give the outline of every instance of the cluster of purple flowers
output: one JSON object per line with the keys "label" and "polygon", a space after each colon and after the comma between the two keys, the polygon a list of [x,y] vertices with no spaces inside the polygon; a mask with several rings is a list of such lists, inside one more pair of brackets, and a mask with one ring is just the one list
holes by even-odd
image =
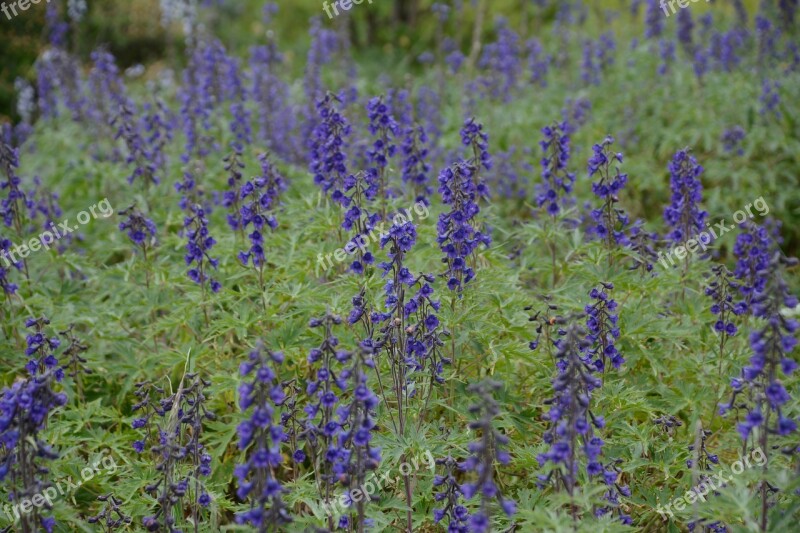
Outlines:
{"label": "cluster of purple flowers", "polygon": [[10,267],[13,266],[18,269],[21,269],[21,264],[18,262],[11,263],[8,253],[11,251],[13,244],[10,240],[0,236],[0,289],[2,289],[3,294],[7,296],[16,293],[18,285],[10,280],[10,275],[12,271]]}
{"label": "cluster of purple flowers", "polygon": [[618,165],[612,173],[611,166],[614,161],[620,164],[623,162],[623,153],[612,153],[611,146],[614,142],[613,137],[607,136],[602,143],[593,145],[593,155],[588,161],[588,169],[590,177],[598,176],[598,180],[592,183],[592,190],[595,195],[602,200],[603,204],[600,208],[592,210],[591,214],[594,224],[590,229],[589,233],[604,241],[610,250],[613,242],[623,245],[629,245],[629,240],[624,231],[629,223],[629,218],[625,211],[614,206],[619,200],[618,195],[627,183],[628,175],[621,173]]}
{"label": "cluster of purple flowers", "polygon": [[[750,334],[750,345],[753,352],[748,365],[741,371],[741,377],[732,379],[733,396],[730,402],[719,406],[721,415],[733,408],[746,407],[736,403],[736,398],[743,393],[750,399],[749,411],[744,420],[737,425],[743,441],[747,441],[755,428],[761,428],[759,445],[766,451],[767,434],[786,436],[798,429],[796,420],[784,414],[782,407],[791,399],[779,377],[779,369],[787,378],[795,371],[798,365],[790,356],[797,343],[796,334],[800,325],[797,320],[784,316],[781,311],[783,307],[794,308],[799,304],[797,298],[790,294],[781,272],[785,267],[796,265],[797,261],[785,258],[780,252],[776,252],[759,274],[765,278],[765,282],[754,294],[750,305],[754,316],[764,321],[763,326]],[[775,413],[775,419],[770,421],[771,412]]]}
{"label": "cluster of purple flowers", "polygon": [[688,151],[684,149],[677,152],[669,165],[671,179],[670,184],[672,193],[671,203],[664,211],[664,218],[667,225],[671,230],[667,236],[673,243],[682,243],[692,238],[705,227],[705,221],[708,215],[706,211],[700,209],[699,205],[702,200],[703,187],[699,177],[704,169]]}
{"label": "cluster of purple flowers", "polygon": [[430,197],[433,191],[429,184],[429,173],[431,169],[429,162],[430,140],[426,133],[424,126],[419,123],[406,128],[401,148],[403,156],[402,173],[402,181],[414,191],[415,202],[430,205]]}
{"label": "cluster of purple flowers", "polygon": [[443,170],[439,176],[439,188],[444,204],[452,206],[448,213],[441,214],[437,225],[438,235],[437,241],[445,255],[443,259],[447,266],[448,288],[452,291],[462,291],[464,286],[474,278],[474,272],[468,262],[479,245],[483,244],[488,247],[491,243],[491,237],[474,226],[474,220],[481,210],[477,203],[479,193],[475,181],[478,171],[475,165],[468,162],[459,162]]}
{"label": "cluster of purple flowers", "polygon": [[[53,412],[67,403],[67,395],[54,389],[65,375],[53,353],[61,343],[56,337],[47,338],[43,329],[50,323],[44,316],[38,319],[29,318],[25,323],[26,327],[35,329],[26,338],[26,354],[30,359],[26,367],[32,376],[18,381],[0,393],[0,483],[4,484],[11,499],[17,501],[32,498],[52,485],[47,479],[48,469],[42,462],[58,459],[58,453],[40,436]],[[36,531],[40,529],[52,533],[56,522],[53,517],[43,515],[52,508],[48,501],[41,509],[37,506],[28,513],[21,514],[18,526],[23,531]]]}
{"label": "cluster of purple flowers", "polygon": [[664,30],[664,22],[665,18],[660,6],[660,0],[646,0],[645,23],[646,27],[645,32],[645,37],[649,39],[657,38],[661,36]]}
{"label": "cluster of purple flowers", "polygon": [[173,113],[161,98],[156,97],[153,102],[145,102],[140,123],[141,133],[145,146],[144,154],[152,163],[152,181],[157,184],[160,180],[159,174],[165,172],[168,160],[164,150],[173,139],[176,119]]}
{"label": "cluster of purple flowers", "polygon": [[[59,455],[40,435],[53,412],[67,404],[66,394],[54,391],[57,380],[54,369],[50,369],[26,380],[18,380],[0,393],[0,443],[2,447],[0,454],[0,483],[5,484],[8,494],[15,500],[30,499],[52,485],[47,479],[48,468],[42,462],[57,459]],[[23,531],[43,530],[52,533],[56,524],[55,519],[43,514],[51,508],[48,502],[41,510],[35,506],[30,513],[22,513],[18,526]]]}
{"label": "cluster of purple flowers", "polygon": [[29,318],[24,325],[28,328],[33,328],[34,332],[26,336],[26,349],[25,354],[30,358],[25,367],[31,375],[43,374],[47,370],[52,370],[57,380],[60,381],[64,375],[63,369],[58,365],[58,361],[53,352],[60,347],[61,343],[57,336],[49,338],[45,335],[45,327],[49,326],[50,322],[47,318],[41,317],[37,319]]}
{"label": "cluster of purple flowers", "polygon": [[677,39],[689,57],[693,57],[694,51],[693,31],[695,26],[692,18],[690,9],[679,9],[677,16]]}
{"label": "cluster of purple flowers", "polygon": [[780,120],[782,114],[778,108],[780,101],[780,92],[779,92],[781,85],[778,81],[772,81],[765,79],[762,85],[762,91],[759,100],[761,104],[759,111],[761,115],[766,117],[772,115],[775,119]]}
{"label": "cluster of purple flowers", "polygon": [[[323,27],[320,17],[313,17],[311,22],[310,34],[311,38],[311,45],[307,54],[303,84],[306,97],[309,107],[306,127],[309,134],[313,128],[313,111],[315,104],[319,110],[318,102],[324,97],[323,84],[321,77],[321,70],[322,66],[331,62],[335,51],[339,49],[339,39],[335,31]],[[307,139],[312,139],[312,135],[306,135]]]}
{"label": "cluster of purple flowers", "polygon": [[111,124],[117,128],[115,139],[123,139],[127,148],[128,154],[126,160],[126,164],[134,164],[134,169],[127,182],[131,184],[139,178],[143,181],[145,188],[160,183],[157,174],[158,170],[156,166],[156,154],[152,153],[146,148],[144,139],[139,128],[139,121],[132,103],[128,102],[119,106],[119,112],[114,114]]}
{"label": "cluster of purple flowers", "polygon": [[559,126],[565,126],[563,132],[571,136],[581,127],[586,124],[590,117],[592,109],[591,101],[586,98],[581,97],[574,99],[568,97],[565,101],[564,107],[561,112],[563,121]]}
{"label": "cluster of purple flowers", "polygon": [[670,40],[665,40],[663,39],[659,41],[659,47],[661,62],[657,69],[659,75],[663,76],[669,73],[671,65],[676,61],[676,50],[675,43]]}
{"label": "cluster of purple flowers", "polygon": [[[207,407],[208,396],[205,390],[211,383],[192,372],[183,377],[176,392],[167,396],[163,389],[148,382],[138,383],[135,395],[139,401],[132,408],[134,412],[143,412],[131,422],[134,429],[143,429],[145,434],[143,439],[134,442],[135,452],[142,454],[149,445],[159,475],[157,481],[147,485],[144,490],[155,499],[158,506],[154,514],[142,518],[142,524],[147,531],[167,531],[171,533],[179,533],[178,520],[184,516],[184,498],[191,494],[190,511],[194,524],[198,524],[200,511],[212,502],[200,478],[210,476],[212,459],[201,442],[204,420],[212,421],[217,418]],[[157,394],[162,399],[157,399],[152,396]],[[160,420],[155,420],[157,414]]]}
{"label": "cluster of purple flowers", "polygon": [[241,219],[241,227],[246,230],[251,224],[253,228],[252,233],[248,234],[251,244],[250,250],[239,252],[239,259],[245,265],[251,262],[255,268],[261,271],[266,261],[263,234],[266,225],[273,230],[278,226],[277,220],[273,214],[278,205],[280,193],[286,189],[286,183],[283,177],[277,170],[266,154],[261,154],[259,158],[261,165],[261,175],[246,183],[241,187],[239,199],[242,204],[239,212]]}
{"label": "cluster of purple flowers", "polygon": [[284,361],[283,353],[268,351],[260,341],[250,353],[248,360],[240,365],[240,375],[246,380],[239,385],[239,407],[249,417],[241,422],[237,428],[239,449],[246,453],[246,461],[236,466],[234,473],[238,481],[237,496],[242,500],[247,500],[250,506],[249,510],[236,515],[236,523],[248,524],[260,531],[268,531],[270,527],[277,527],[291,522],[289,511],[282,498],[285,491],[275,474],[276,469],[282,464],[281,446],[286,437],[277,412],[287,399],[284,389],[276,370]]}
{"label": "cluster of purple flowers", "polygon": [[736,154],[740,156],[744,154],[744,150],[742,146],[742,142],[746,136],[746,132],[742,127],[737,125],[727,129],[722,134],[721,138],[725,152],[736,152]]}
{"label": "cluster of purple flowers", "polygon": [[114,58],[109,52],[101,49],[92,52],[91,57],[93,65],[88,78],[88,86],[91,104],[88,108],[88,112],[94,122],[103,127],[112,123],[113,118],[122,107],[131,104]]}
{"label": "cluster of purple flowers", "polygon": [[330,194],[333,201],[339,203],[343,203],[345,199],[344,192],[344,180],[349,176],[347,168],[347,139],[350,134],[350,126],[344,116],[337,108],[338,98],[329,92],[324,97],[320,99],[316,106],[319,119],[313,131],[310,142],[310,169],[314,176],[314,182],[326,193]]}
{"label": "cluster of purple flowers", "polygon": [[[466,389],[478,397],[478,402],[470,406],[469,412],[479,417],[468,425],[470,429],[480,434],[478,440],[469,444],[468,449],[470,453],[466,459],[458,464],[459,471],[474,473],[477,477],[474,482],[464,483],[458,488],[467,501],[480,494],[481,502],[479,510],[470,516],[467,530],[476,533],[484,533],[491,530],[491,503],[496,500],[506,516],[513,516],[517,510],[517,506],[513,499],[504,498],[495,480],[495,462],[507,466],[511,461],[511,457],[505,448],[508,444],[508,438],[494,427],[494,420],[500,413],[500,408],[493,395],[502,387],[502,383],[489,379],[472,384]],[[458,523],[459,515],[464,513],[456,507],[453,511],[455,520],[451,519],[450,524]]]}
{"label": "cluster of purple flowers", "polygon": [[589,39],[586,39],[583,44],[583,48],[581,68],[581,78],[586,85],[600,85],[601,79],[601,70],[599,62],[595,60],[598,52],[595,48],[595,42]]}
{"label": "cluster of purple flowers", "polygon": [[216,270],[219,263],[218,259],[212,258],[209,253],[217,242],[210,234],[205,210],[199,204],[189,207],[189,214],[184,217],[184,228],[188,241],[186,247],[185,261],[188,267],[197,264],[188,271],[188,277],[196,283],[203,286],[207,284],[214,293],[218,292],[221,287],[220,283],[209,275],[208,271],[210,267]]}
{"label": "cluster of purple flowers", "polygon": [[381,201],[391,194],[388,182],[387,169],[390,160],[395,156],[397,149],[395,142],[401,132],[398,124],[389,107],[382,97],[375,97],[370,99],[367,105],[367,112],[369,120],[369,132],[375,138],[371,147],[367,152],[368,161],[372,165],[367,174],[370,178],[376,180],[376,185]]}
{"label": "cluster of purple flowers", "polygon": [[539,207],[547,206],[547,213],[554,218],[565,208],[571,205],[572,201],[571,195],[573,190],[575,179],[575,174],[567,170],[570,156],[571,140],[568,133],[569,123],[565,121],[545,127],[542,131],[544,139],[539,143],[545,155],[541,161],[543,183],[540,186],[536,200]]}
{"label": "cluster of purple flowers", "polygon": [[119,212],[120,216],[128,217],[118,225],[121,231],[126,231],[129,238],[134,244],[142,249],[146,259],[148,249],[154,245],[157,229],[153,221],[147,218],[134,204],[128,208]]}
{"label": "cluster of purple flowers", "polygon": [[528,67],[530,71],[530,82],[542,88],[547,87],[547,78],[550,66],[553,60],[551,55],[546,55],[539,39],[530,39],[526,44],[528,55]]}
{"label": "cluster of purple flowers", "polygon": [[601,282],[601,286],[591,289],[590,296],[595,302],[586,306],[584,310],[587,315],[587,340],[590,344],[586,351],[586,356],[594,359],[593,364],[596,371],[602,374],[606,368],[606,359],[609,359],[614,369],[619,369],[625,360],[615,346],[615,341],[620,337],[620,330],[618,325],[617,302],[606,292],[613,290],[614,284],[606,282]]}
{"label": "cluster of purple flowers", "polygon": [[605,419],[591,411],[591,392],[601,386],[601,379],[593,375],[597,370],[597,366],[587,354],[592,346],[590,336],[578,323],[571,323],[563,331],[563,337],[557,340],[556,364],[558,373],[553,382],[555,396],[545,403],[551,406],[547,417],[551,424],[543,439],[550,445],[550,450],[539,455],[537,459],[542,466],[548,463],[553,465],[549,472],[539,476],[540,484],[555,482],[556,488],[565,490],[572,497],[575,491],[580,466],[578,453],[582,451],[586,458],[586,473],[591,477],[601,476],[608,490],[606,497],[609,506],[597,509],[596,514],[600,516],[616,510],[622,523],[631,524],[631,518],[623,513],[619,507],[618,495],[630,496],[630,491],[627,486],[618,485],[619,472],[615,462],[604,466],[600,461],[604,442],[594,431],[605,428]]}
{"label": "cluster of purple flowers", "polygon": [[[330,489],[336,485],[341,469],[338,465],[340,455],[336,438],[341,428],[341,423],[336,417],[336,406],[340,399],[339,395],[347,391],[348,369],[338,370],[335,363],[344,364],[352,358],[352,353],[338,348],[339,340],[333,333],[333,328],[342,322],[340,317],[327,312],[323,318],[311,320],[310,324],[311,328],[324,327],[324,338],[319,347],[312,349],[308,357],[309,365],[320,365],[308,381],[306,392],[309,400],[304,409],[306,416],[300,436],[306,443],[314,466],[314,474],[320,487],[320,495],[326,503],[330,503]],[[295,462],[304,462],[307,456],[301,447],[292,454]],[[329,529],[333,529],[333,516],[328,516]]]}
{"label": "cluster of purple flowers", "polygon": [[21,236],[26,217],[26,211],[34,210],[36,205],[33,199],[21,188],[22,182],[21,177],[15,172],[19,165],[19,148],[13,147],[4,142],[0,141],[0,168],[4,174],[0,178],[0,191],[7,189],[7,194],[0,202],[0,217],[6,227],[13,227],[17,234]]}
{"label": "cluster of purple flowers", "polygon": [[347,207],[341,227],[349,232],[355,230],[355,234],[351,240],[352,246],[358,247],[358,254],[351,264],[350,270],[357,274],[365,274],[366,266],[374,263],[374,257],[372,253],[364,250],[362,245],[379,222],[381,218],[380,212],[371,213],[367,207],[368,203],[376,199],[379,193],[379,184],[375,174],[376,170],[373,168],[350,175],[344,180],[345,195],[343,197],[343,205]]}
{"label": "cluster of purple flowers", "polygon": [[442,459],[437,459],[436,464],[445,467],[445,475],[436,475],[433,482],[433,487],[439,491],[434,494],[435,501],[443,506],[435,508],[433,512],[434,520],[437,524],[447,517],[447,533],[470,533],[470,514],[466,506],[461,503],[463,492],[457,477],[457,461],[449,456]]}
{"label": "cluster of purple flowers", "polygon": [[487,70],[486,80],[491,96],[496,99],[502,99],[507,102],[511,99],[511,93],[517,83],[517,78],[521,69],[521,53],[520,38],[518,34],[512,30],[504,17],[498,17],[495,22],[496,41],[488,43],[484,46],[478,65],[481,68]]}
{"label": "cluster of purple flowers", "polygon": [[[368,369],[376,367],[372,357],[375,348],[368,340],[361,342],[356,353],[338,348],[338,339],[332,333],[333,326],[340,324],[342,319],[328,312],[323,318],[311,320],[310,327],[325,327],[325,337],[321,345],[310,352],[308,359],[315,370],[315,378],[309,380],[306,392],[310,399],[304,410],[307,416],[302,436],[310,448],[322,497],[327,502],[331,501],[329,488],[341,483],[345,488],[363,486],[367,472],[376,469],[381,460],[380,449],[372,444],[373,433],[377,425],[374,414],[380,399],[370,390],[366,373]],[[337,526],[341,529],[347,529],[354,524],[368,525],[370,521],[365,518],[364,507],[365,501],[355,502],[355,512],[341,516]],[[364,313],[363,307],[360,313],[352,312],[349,321],[352,325],[360,320]],[[363,304],[363,298],[356,298],[353,303],[359,308]],[[295,452],[296,461],[304,459],[306,454]],[[328,516],[329,529],[333,529],[332,517]]]}
{"label": "cluster of purple flowers", "polygon": [[[467,158],[476,168],[479,173],[482,166],[487,171],[492,169],[492,159],[488,149],[488,135],[484,130],[482,124],[476,121],[474,117],[466,120],[460,132],[462,144],[465,148],[472,150],[472,157],[467,156]],[[480,179],[476,186],[480,197],[488,198],[489,192],[485,184]]]}
{"label": "cluster of purple flowers", "polygon": [[[381,240],[381,249],[388,249],[389,260],[380,264],[384,278],[388,278],[385,284],[385,312],[373,312],[370,317],[372,324],[386,323],[380,330],[381,337],[377,344],[388,351],[388,358],[399,366],[393,374],[397,377],[397,390],[404,390],[415,381],[412,374],[430,372],[429,395],[434,385],[445,382],[442,376],[444,365],[451,363],[450,359],[442,355],[440,350],[444,343],[441,337],[449,334],[440,328],[440,322],[437,314],[440,308],[440,301],[433,298],[435,277],[430,274],[414,276],[404,264],[406,254],[412,249],[417,237],[416,229],[412,221],[399,224],[395,224]],[[413,390],[419,390],[422,385],[416,385]]]}
{"label": "cluster of purple flowers", "polygon": [[737,236],[733,251],[736,259],[734,274],[739,282],[739,289],[745,298],[745,302],[748,306],[755,294],[762,291],[767,281],[760,273],[766,270],[773,255],[777,251],[780,240],[779,227],[766,224],[762,226],[748,221],[740,227],[740,232]]}
{"label": "cluster of purple flowers", "polygon": [[447,266],[446,275],[449,289],[460,293],[465,285],[474,278],[474,272],[468,262],[479,245],[484,244],[487,248],[491,243],[491,236],[488,230],[476,228],[474,218],[481,212],[478,202],[481,197],[488,197],[489,193],[486,183],[480,176],[481,167],[489,171],[492,167],[492,161],[488,149],[488,135],[483,131],[483,127],[473,119],[468,119],[461,131],[462,145],[472,149],[472,157],[456,163],[442,171],[439,176],[439,192],[445,205],[451,206],[450,211],[440,215],[437,227],[438,234],[437,241],[445,255],[443,261]]}

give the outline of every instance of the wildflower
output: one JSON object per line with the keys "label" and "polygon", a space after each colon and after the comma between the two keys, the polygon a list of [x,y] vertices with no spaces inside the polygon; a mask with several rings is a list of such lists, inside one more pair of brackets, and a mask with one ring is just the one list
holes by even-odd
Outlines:
{"label": "wildflower", "polygon": [[375,139],[371,148],[367,153],[368,159],[371,166],[367,175],[375,180],[379,198],[383,201],[391,193],[386,172],[390,161],[396,153],[397,148],[395,144],[396,139],[400,134],[400,130],[395,118],[391,113],[389,106],[385,103],[382,97],[375,97],[370,99],[367,105],[367,112],[369,119],[369,132]]}
{"label": "wildflower", "polygon": [[250,526],[265,531],[271,525],[277,526],[287,524],[292,521],[288,508],[281,498],[285,491],[274,472],[282,463],[281,447],[284,435],[277,412],[285,402],[286,397],[276,372],[284,360],[283,353],[268,351],[259,340],[247,360],[241,364],[240,373],[244,380],[239,387],[239,406],[249,416],[238,425],[239,449],[246,453],[245,462],[234,468],[234,474],[237,479],[237,497],[249,501],[250,509],[235,516],[237,524]]}
{"label": "wildflower", "polygon": [[664,218],[667,225],[672,231],[666,236],[676,244],[685,242],[692,238],[705,227],[705,221],[708,215],[706,211],[700,209],[699,205],[702,200],[703,187],[699,177],[704,169],[698,164],[696,159],[689,154],[688,150],[684,149],[677,152],[669,166],[671,177],[671,204],[664,210]]}
{"label": "wildflower", "polygon": [[539,476],[540,484],[556,481],[556,487],[563,486],[572,498],[576,487],[579,464],[578,453],[582,452],[586,460],[584,467],[590,478],[602,476],[602,480],[607,487],[606,499],[609,505],[597,511],[598,516],[617,510],[623,523],[630,523],[630,519],[619,510],[618,496],[627,492],[628,488],[617,484],[618,476],[615,462],[604,466],[600,461],[604,441],[594,432],[605,427],[605,419],[591,411],[591,392],[601,386],[601,380],[593,375],[598,366],[586,354],[592,346],[592,333],[588,334],[579,324],[571,323],[564,331],[564,336],[557,345],[556,364],[558,374],[553,381],[554,397],[546,402],[550,407],[547,417],[550,423],[544,439],[551,449],[537,457],[540,465],[553,464],[548,474]]}
{"label": "wildflower", "polygon": [[742,142],[746,136],[745,130],[740,126],[736,126],[726,129],[722,134],[721,139],[723,143],[724,152],[731,152],[735,151],[737,155],[743,155],[744,151],[741,145]]}
{"label": "wildflower", "polygon": [[100,513],[86,519],[89,524],[100,524],[103,532],[110,533],[116,530],[123,530],[132,523],[132,518],[124,514],[121,508],[122,501],[110,493],[98,496],[97,500],[104,503],[103,507]]}
{"label": "wildflower", "polygon": [[266,260],[263,233],[265,225],[273,230],[277,228],[278,223],[273,213],[278,206],[279,196],[286,188],[286,181],[271,162],[266,154],[261,154],[259,158],[261,165],[261,175],[246,183],[241,188],[239,194],[241,227],[245,231],[251,224],[253,228],[252,233],[248,234],[251,245],[250,250],[240,252],[238,256],[243,265],[247,265],[250,261],[258,271],[261,278]]}
{"label": "wildflower", "polygon": [[427,206],[431,205],[429,199],[433,191],[429,184],[429,173],[431,169],[429,162],[429,152],[430,140],[427,135],[424,126],[416,124],[406,128],[401,149],[404,157],[402,167],[402,181],[414,191],[415,203],[423,203]]}
{"label": "wildflower", "polygon": [[600,286],[593,288],[590,292],[590,297],[595,301],[584,308],[587,315],[587,327],[588,331],[587,340],[590,344],[586,351],[586,356],[594,358],[593,364],[596,371],[602,374],[606,368],[606,359],[610,360],[614,369],[619,369],[625,360],[615,346],[615,341],[620,337],[620,330],[618,324],[617,302],[609,296],[609,292],[614,289],[614,284],[601,282]]}
{"label": "wildflower", "polygon": [[571,195],[575,180],[575,174],[568,171],[567,166],[570,158],[571,140],[567,130],[569,130],[569,123],[565,121],[545,127],[542,131],[544,139],[539,143],[546,155],[541,161],[543,182],[539,187],[539,192],[536,199],[537,204],[540,208],[546,205],[547,214],[553,217],[557,216],[563,208],[571,204]]}
{"label": "wildflower", "polygon": [[463,491],[456,477],[456,460],[449,456],[445,459],[436,459],[436,464],[445,466],[445,476],[436,475],[433,482],[433,486],[438,492],[434,494],[434,500],[442,506],[434,509],[433,513],[435,522],[438,523],[447,518],[448,533],[469,533],[470,515],[468,509],[461,502],[463,498]]}
{"label": "wildflower", "polygon": [[185,261],[188,266],[196,265],[188,270],[188,277],[196,283],[204,287],[208,285],[214,294],[219,291],[221,287],[220,283],[209,275],[208,271],[209,267],[217,270],[219,261],[211,257],[209,253],[216,243],[215,239],[210,235],[205,211],[200,205],[195,205],[189,208],[189,213],[184,219],[184,228],[188,241],[186,247]]}
{"label": "wildflower", "polygon": [[128,217],[119,226],[120,231],[126,231],[129,238],[135,245],[142,249],[146,258],[148,249],[152,247],[156,242],[155,238],[157,229],[153,221],[145,217],[143,213],[134,204],[117,214]]}
{"label": "wildflower", "polygon": [[592,192],[601,199],[603,203],[599,209],[592,210],[591,216],[595,224],[589,229],[589,234],[603,240],[610,251],[614,242],[623,245],[628,245],[629,241],[624,231],[629,222],[628,214],[614,205],[619,201],[618,196],[627,183],[628,175],[620,172],[618,165],[612,173],[611,166],[613,162],[622,163],[624,154],[612,152],[611,146],[614,142],[613,137],[607,136],[602,143],[593,145],[593,155],[588,162],[589,177],[598,176],[598,180],[592,184]]}
{"label": "wildflower", "polygon": [[343,204],[345,200],[344,191],[344,183],[349,174],[347,168],[346,144],[350,131],[350,127],[345,118],[339,111],[335,105],[340,101],[333,94],[327,93],[324,98],[320,99],[316,106],[319,119],[314,129],[310,142],[310,169],[314,176],[314,182],[337,203]]}
{"label": "wildflower", "polygon": [[482,533],[490,530],[490,505],[495,499],[505,514],[510,517],[516,513],[515,501],[504,498],[494,479],[495,475],[495,462],[505,466],[510,465],[511,457],[505,449],[509,441],[508,437],[494,428],[493,421],[500,413],[499,406],[492,396],[503,385],[499,382],[487,379],[481,382],[472,384],[468,387],[468,391],[478,396],[478,402],[470,406],[470,412],[479,417],[469,425],[470,429],[479,432],[480,438],[468,446],[470,453],[467,459],[457,465],[463,472],[473,472],[477,477],[476,481],[462,484],[459,489],[467,500],[479,493],[481,498],[481,508],[469,518],[469,530],[478,533]]}

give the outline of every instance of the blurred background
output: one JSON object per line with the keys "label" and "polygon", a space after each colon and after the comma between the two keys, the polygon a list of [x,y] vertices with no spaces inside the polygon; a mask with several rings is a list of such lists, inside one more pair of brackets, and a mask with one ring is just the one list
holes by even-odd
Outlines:
{"label": "blurred background", "polygon": [[[353,54],[360,63],[376,62],[383,68],[402,73],[418,67],[413,58],[434,46],[437,29],[436,17],[430,12],[435,0],[376,0],[366,9],[366,1],[330,21],[323,10],[323,0],[279,0],[279,11],[273,15],[276,38],[288,64],[301,73],[309,44],[308,33],[311,18],[319,16],[325,25],[348,24],[354,47]],[[170,45],[180,49],[183,45],[182,30],[179,22],[163,25],[162,4],[178,3],[182,0],[86,0],[86,11],[78,21],[71,20],[70,47],[72,52],[88,63],[90,51],[105,45],[123,69],[140,63],[156,67],[167,58]],[[47,17],[48,5],[35,5],[10,21],[0,14],[0,46],[3,56],[0,65],[0,117],[14,117],[14,84],[18,76],[31,82],[35,81],[34,60],[48,45]],[[476,13],[484,9],[486,22],[483,26],[484,38],[489,38],[493,28],[491,21],[498,16],[505,16],[520,34],[526,35],[549,25],[557,17],[558,2],[543,0],[457,0],[449,3],[457,13],[449,34],[459,36],[463,48],[468,48]],[[185,0],[198,3],[200,22],[232,52],[241,55],[265,34],[262,12],[265,2],[261,0],[238,0],[234,2],[214,0]],[[586,4],[599,13],[605,10],[628,10],[637,0],[589,0]],[[65,13],[68,6],[66,0],[52,0],[50,9]],[[700,2],[691,6],[697,16],[714,5]],[[754,11],[758,0],[744,0],[745,5]]]}

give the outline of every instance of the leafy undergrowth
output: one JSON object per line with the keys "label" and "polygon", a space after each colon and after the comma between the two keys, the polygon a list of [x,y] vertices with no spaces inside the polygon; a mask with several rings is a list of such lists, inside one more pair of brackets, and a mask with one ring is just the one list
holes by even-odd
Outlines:
{"label": "leafy undergrowth", "polygon": [[[799,390],[791,365],[796,301],[785,295],[798,286],[793,262],[771,261],[781,241],[771,232],[757,258],[734,250],[756,226],[736,226],[708,247],[668,266],[669,235],[693,216],[700,220],[696,233],[755,204],[750,221],[769,229],[766,216],[783,222],[784,250],[797,245],[799,76],[780,61],[768,72],[781,79],[780,116],[761,111],[757,56],[749,51],[735,69],[711,71],[699,81],[682,51],[663,76],[655,42],[630,43],[622,36],[642,29],[622,16],[608,28],[617,31],[619,49],[597,85],[580,82],[581,39],[568,32],[568,58],[550,72],[546,88],[529,82],[526,70],[507,94],[471,85],[475,74],[464,68],[440,86],[441,133],[430,146],[428,184],[465,192],[480,211],[464,217],[473,229],[491,234],[491,243],[442,261],[443,223],[455,205],[438,191],[423,206],[403,175],[403,131],[388,134],[399,147],[385,168],[368,150],[387,129],[367,130],[371,95],[394,94],[389,110],[401,122],[396,82],[365,76],[352,81],[362,100],[333,102],[353,128],[345,144],[349,172],[358,180],[385,179],[395,192],[353,202],[370,213],[414,215],[368,246],[376,261],[359,274],[334,254],[355,236],[343,220],[369,225],[363,214],[352,214],[320,188],[304,163],[308,147],[326,137],[318,109],[310,117],[302,80],[286,80],[296,127],[244,143],[236,157],[237,132],[228,101],[212,105],[203,131],[222,148],[188,158],[179,84],[161,87],[175,127],[158,183],[147,184],[149,170],[126,182],[141,160],[125,163],[132,145],[100,119],[120,112],[90,92],[81,121],[43,116],[19,149],[20,168],[7,167],[39,207],[56,191],[62,213],[3,205],[9,221],[0,233],[14,244],[34,239],[50,219],[77,227],[78,214],[95,206],[98,214],[49,250],[34,251],[21,266],[2,272],[19,288],[2,299],[2,361],[5,386],[45,376],[63,364],[65,375],[50,385],[67,399],[27,435],[57,449],[44,474],[18,471],[26,448],[12,436],[22,400],[6,393],[2,409],[4,498],[22,485],[46,492],[33,478],[77,483],[88,465],[93,473],[11,527],[33,532],[31,517],[54,517],[57,531],[94,531],[90,518],[106,504],[96,498],[113,492],[132,530],[166,531],[164,508],[183,531],[247,531],[255,528],[234,518],[261,508],[275,512],[283,505],[291,523],[270,514],[265,520],[274,530],[303,531],[342,525],[347,529],[442,531],[453,517],[436,514],[449,500],[435,497],[453,482],[470,531],[480,531],[484,514],[494,531],[680,531],[698,520],[731,530],[791,531],[798,516],[797,431],[764,431],[780,419],[797,420],[798,401],[741,374],[766,349],[766,385]],[[574,189],[540,200],[543,127],[562,129],[562,108],[570,118],[571,151],[564,170],[575,173]],[[216,284],[187,277],[187,219],[197,201],[215,243],[202,262]],[[721,330],[713,296],[714,264],[736,269],[760,258],[760,267],[734,281],[755,294],[755,301],[734,284]],[[258,188],[265,223],[232,229],[224,192],[234,190],[238,208],[254,197],[241,194],[249,181]],[[72,373],[69,337],[25,356],[37,327],[49,339],[70,328],[86,347],[77,373]],[[340,509],[328,521],[325,505],[368,481],[383,481],[367,503]],[[436,65],[410,82],[415,122],[434,123],[417,105],[421,89],[441,83]],[[121,229],[133,206],[158,229],[154,236]],[[337,58],[323,70],[326,85],[337,92],[348,60]],[[725,150],[720,136],[737,124],[747,131],[741,152]],[[674,187],[700,176],[702,197],[677,202]],[[476,155],[486,148],[463,121],[472,115],[483,126],[494,165]],[[240,260],[257,232],[263,240],[264,265]],[[598,198],[591,183],[618,177],[618,166],[628,183]],[[152,88],[132,81],[125,97],[132,102],[154,102]],[[339,378],[331,410],[326,410],[324,365]],[[174,503],[163,502],[165,471],[170,483],[189,482]],[[630,220],[594,218],[591,212],[604,205],[627,212]],[[211,415],[195,423],[190,411],[200,390]],[[765,328],[781,340],[764,348],[749,333]],[[717,472],[728,476],[699,499],[695,491]],[[269,478],[283,485],[260,502],[257,494]],[[229,184],[231,156],[242,163],[241,179]],[[704,166],[696,176],[668,167],[671,163]],[[661,215],[670,202],[681,213],[671,226]],[[599,458],[588,450],[591,435],[604,441]],[[741,391],[729,413],[718,412],[734,390]],[[243,104],[256,116],[262,103],[252,94]],[[475,272],[474,280],[452,264],[456,256]],[[447,167],[468,177],[460,186],[447,177]],[[427,305],[416,294],[425,284],[434,290]],[[52,351],[60,363],[28,362]],[[642,248],[630,229],[642,218]],[[319,420],[340,420],[330,437]],[[478,68],[490,85],[502,73]],[[573,107],[581,100],[591,105],[576,119]],[[754,412],[773,415],[764,424],[753,423]],[[196,187],[176,189],[189,172]],[[738,421],[751,422],[744,443]],[[328,326],[338,342],[324,343]],[[614,144],[592,146],[611,134]],[[316,145],[310,159],[330,149]],[[490,481],[472,488],[482,472]]]}

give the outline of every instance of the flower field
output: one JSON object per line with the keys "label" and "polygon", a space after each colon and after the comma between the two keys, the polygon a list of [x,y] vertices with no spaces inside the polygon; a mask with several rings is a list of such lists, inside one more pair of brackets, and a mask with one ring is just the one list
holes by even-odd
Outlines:
{"label": "flower field", "polygon": [[122,31],[102,2],[46,2],[21,10],[2,29],[41,17],[43,41],[30,65],[14,65],[14,109],[0,111],[0,531],[307,532],[675,532],[800,531],[800,385],[797,357],[800,226],[800,7],[796,0],[694,2],[546,0],[283,3],[162,0],[135,12],[159,32],[158,57],[133,60],[136,50],[100,38]]}

